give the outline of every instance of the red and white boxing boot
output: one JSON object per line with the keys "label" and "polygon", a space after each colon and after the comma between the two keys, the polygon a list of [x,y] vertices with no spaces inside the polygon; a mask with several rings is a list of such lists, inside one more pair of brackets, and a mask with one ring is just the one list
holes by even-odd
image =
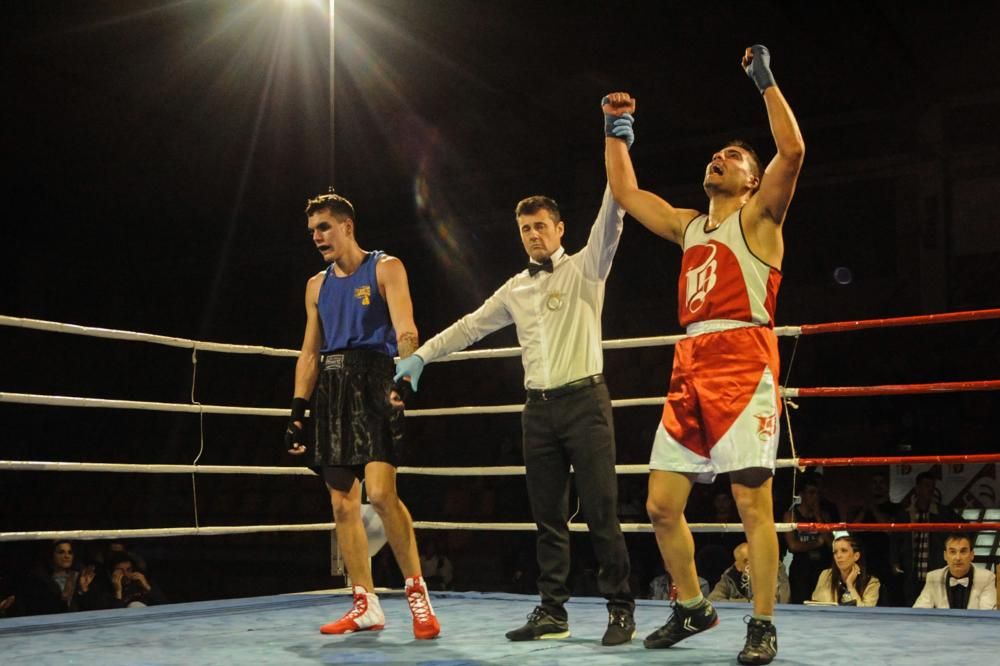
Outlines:
{"label": "red and white boxing boot", "polygon": [[376,594],[367,592],[364,587],[355,585],[353,589],[354,596],[352,609],[338,620],[322,626],[319,631],[324,634],[345,634],[359,631],[372,630],[370,631],[381,630],[384,626],[384,614],[380,606],[379,600]]}
{"label": "red and white boxing boot", "polygon": [[413,618],[413,631],[416,639],[432,639],[438,636],[440,632],[440,625],[434,613],[424,580],[421,575],[413,578],[406,578],[406,595]]}

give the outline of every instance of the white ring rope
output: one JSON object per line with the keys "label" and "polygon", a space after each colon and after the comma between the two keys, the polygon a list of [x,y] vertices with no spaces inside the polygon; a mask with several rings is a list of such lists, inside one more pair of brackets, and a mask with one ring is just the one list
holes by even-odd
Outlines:
{"label": "white ring rope", "polygon": [[[169,346],[224,353],[253,354],[286,357],[297,357],[300,352],[296,350],[253,345],[237,345],[203,341],[122,330],[91,327],[41,320],[0,315],[0,326],[6,326],[111,339],[147,342]],[[674,335],[612,340],[602,341],[602,349],[622,349],[655,346],[670,346],[686,336]],[[521,347],[508,347],[457,352],[433,362],[439,362],[520,356]],[[781,326],[773,329],[777,336],[797,336],[801,334],[801,326]]]}
{"label": "white ring rope", "polygon": [[[286,357],[298,357],[299,351],[255,345],[233,345],[129,331],[84,326],[0,315],[0,325],[109,339],[139,341],[193,350],[192,363],[197,364],[196,350],[215,352]],[[304,531],[329,531],[335,529],[335,523],[228,526],[198,526],[193,527],[111,530],[0,532],[0,542],[63,538],[72,539],[136,538]],[[0,470],[81,472],[178,473],[197,474],[244,474],[316,476],[310,469],[302,467],[261,467],[206,465],[152,465],[26,461],[0,461]],[[191,404],[136,401],[0,392],[0,402],[71,407],[92,407],[206,414],[289,416],[289,409],[205,405],[195,402],[193,379]],[[399,467],[398,473],[446,476],[481,476],[524,475],[524,466],[498,466],[494,467],[429,468]],[[471,415],[521,412],[524,404],[407,410],[407,416]],[[414,521],[416,529],[441,529],[535,531],[534,523],[471,523]],[[602,348],[608,350],[674,345],[685,335],[671,335],[603,341]],[[437,360],[442,361],[472,360],[518,356],[522,352],[519,346],[458,352]],[[743,532],[742,524],[690,523],[691,532]],[[665,403],[665,397],[612,400],[613,407],[654,406]],[[647,465],[617,465],[616,472],[624,474],[648,473]],[[784,326],[773,329],[777,336],[801,336],[802,326]],[[622,532],[652,532],[651,524],[621,523]],[[776,467],[798,467],[798,458],[777,460]],[[796,523],[777,523],[778,533],[796,530]],[[585,524],[572,523],[569,530],[580,532],[589,530]],[[782,389],[784,397],[796,397],[797,389]]]}
{"label": "white ring rope", "polygon": [[[304,467],[211,465],[153,464],[102,463],[0,460],[0,471],[45,472],[78,472],[180,474],[231,474],[258,475],[317,476],[311,469]],[[401,466],[396,469],[398,474],[430,476],[520,476],[525,474],[525,466],[455,467],[413,467]],[[650,468],[645,464],[615,465],[616,474],[647,474]],[[798,467],[798,458],[776,460],[776,468]]]}
{"label": "white ring rope", "polygon": [[[219,526],[110,530],[73,530],[0,533],[0,542],[11,541],[31,541],[61,539],[84,540],[107,539],[133,539],[159,537],[202,536],[279,532],[331,531],[335,528],[335,523],[314,523],[306,524]],[[480,523],[425,521],[413,521],[414,529],[445,530],[536,531],[535,523]],[[692,532],[743,532],[742,523],[689,523]],[[651,533],[653,529],[651,524],[633,523],[621,523],[621,530],[627,533]],[[776,523],[776,532],[789,532],[796,529],[797,523]],[[570,523],[569,530],[575,532],[589,532],[586,524]]]}

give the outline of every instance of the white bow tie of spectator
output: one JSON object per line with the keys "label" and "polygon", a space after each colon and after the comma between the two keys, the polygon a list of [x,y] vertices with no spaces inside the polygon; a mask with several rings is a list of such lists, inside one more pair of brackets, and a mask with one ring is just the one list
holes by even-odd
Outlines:
{"label": "white bow tie of spectator", "polygon": [[958,579],[954,578],[949,578],[949,586],[952,587],[959,585],[966,587],[968,587],[969,583],[968,577]]}

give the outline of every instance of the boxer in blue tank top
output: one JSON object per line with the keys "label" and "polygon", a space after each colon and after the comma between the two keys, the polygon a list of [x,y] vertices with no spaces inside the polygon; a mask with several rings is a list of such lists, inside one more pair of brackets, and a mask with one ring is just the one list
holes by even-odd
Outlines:
{"label": "boxer in blue tank top", "polygon": [[[305,293],[306,325],[302,349],[296,365],[294,397],[284,444],[291,455],[307,456],[311,468],[322,471],[332,502],[338,542],[354,592],[354,605],[343,617],[320,628],[325,635],[382,629],[385,621],[373,584],[366,533],[361,512],[361,478],[365,483],[368,499],[382,521],[389,542],[405,581],[416,639],[434,638],[441,632],[421,572],[412,518],[396,492],[396,470],[403,441],[403,410],[407,384],[393,385],[394,356],[409,357],[419,344],[405,269],[401,261],[380,251],[366,252],[357,243],[355,213],[350,201],[333,193],[310,199],[305,210],[313,242],[329,266],[308,280]],[[309,452],[303,430],[310,399],[314,445]]]}

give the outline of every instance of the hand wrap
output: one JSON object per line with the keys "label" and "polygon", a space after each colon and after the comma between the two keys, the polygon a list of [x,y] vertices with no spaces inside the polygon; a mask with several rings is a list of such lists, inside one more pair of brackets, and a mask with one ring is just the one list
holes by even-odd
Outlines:
{"label": "hand wrap", "polygon": [[286,450],[292,450],[298,445],[305,446],[305,439],[303,429],[295,421],[304,423],[306,419],[306,411],[309,406],[309,401],[303,398],[295,397],[292,402],[290,418],[286,427],[286,431],[284,439]]}

